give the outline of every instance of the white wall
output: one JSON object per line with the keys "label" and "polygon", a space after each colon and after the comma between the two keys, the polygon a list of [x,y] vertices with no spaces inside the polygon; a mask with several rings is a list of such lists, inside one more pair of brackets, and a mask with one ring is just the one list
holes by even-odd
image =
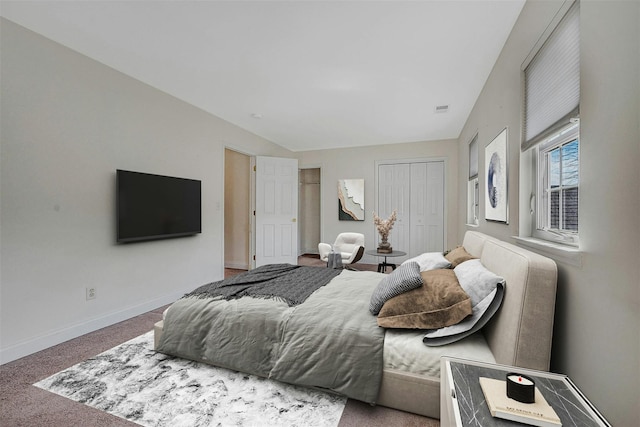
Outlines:
{"label": "white wall", "polygon": [[[640,236],[637,213],[640,209],[640,112],[640,76],[639,69],[640,47],[640,1],[604,1],[582,0],[581,5],[581,174],[579,227],[581,256],[576,259],[554,256],[558,264],[559,276],[551,370],[569,375],[614,426],[640,425],[640,396],[637,385],[640,381],[640,269],[637,249]],[[520,155],[522,90],[521,65],[563,1],[528,1],[523,10],[462,132],[459,142],[461,160],[458,184],[460,209],[457,221],[460,235],[468,228],[464,224],[467,159],[467,143],[478,131],[480,171],[484,164],[484,148],[503,127],[509,127],[509,196],[510,224],[506,225],[483,221],[485,197],[481,197],[479,230],[506,240],[528,231],[529,173],[526,159]],[[480,188],[485,188],[485,178],[480,175]]]}
{"label": "white wall", "polygon": [[[251,154],[290,157],[291,153],[258,137],[3,19],[1,24],[1,203],[0,362],[5,362],[168,303],[197,286],[223,277],[222,226],[224,145],[229,144]],[[191,178],[202,180],[202,234],[186,238],[116,246],[114,229],[115,173],[116,168]],[[97,300],[85,300],[86,286],[97,287]]]}
{"label": "white wall", "polygon": [[[349,231],[363,233],[365,237],[365,248],[368,250],[377,248],[377,232],[373,223],[372,214],[376,208],[375,180],[376,168],[376,161],[387,160],[437,158],[445,160],[446,165],[445,214],[446,219],[445,244],[450,246],[459,243],[456,220],[458,208],[457,182],[458,168],[458,149],[456,140],[407,143],[403,144],[309,151],[297,153],[301,169],[307,166],[321,168],[321,242],[333,243],[338,233]],[[365,221],[339,221],[338,214],[337,183],[339,179],[349,179],[362,177],[365,181]],[[378,258],[365,255],[361,262],[375,264],[379,262]]]}

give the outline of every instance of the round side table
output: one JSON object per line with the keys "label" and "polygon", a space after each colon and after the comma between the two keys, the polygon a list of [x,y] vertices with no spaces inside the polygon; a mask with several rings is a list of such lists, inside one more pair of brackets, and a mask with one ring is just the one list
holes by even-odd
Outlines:
{"label": "round side table", "polygon": [[384,257],[384,261],[378,264],[378,272],[382,273],[386,272],[386,267],[391,267],[393,272],[396,268],[396,264],[390,263],[387,262],[387,257],[398,257],[405,256],[407,252],[393,250],[391,253],[380,253],[375,250],[369,250],[365,252],[368,255],[380,257]]}

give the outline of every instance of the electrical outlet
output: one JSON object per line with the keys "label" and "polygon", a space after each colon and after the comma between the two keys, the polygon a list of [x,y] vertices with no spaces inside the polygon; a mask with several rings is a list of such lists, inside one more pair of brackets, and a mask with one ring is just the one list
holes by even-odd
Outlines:
{"label": "electrical outlet", "polygon": [[96,299],[97,295],[97,289],[94,287],[87,287],[86,290],[86,300],[91,300]]}

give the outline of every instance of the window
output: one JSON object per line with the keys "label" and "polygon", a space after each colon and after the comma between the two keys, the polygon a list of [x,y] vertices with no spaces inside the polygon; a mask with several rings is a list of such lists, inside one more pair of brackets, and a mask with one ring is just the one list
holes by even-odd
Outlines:
{"label": "window", "polygon": [[537,194],[539,195],[537,225],[537,237],[569,243],[577,243],[578,231],[579,183],[579,122],[576,122],[550,137],[538,147],[538,189]]}
{"label": "window", "polygon": [[535,178],[533,187],[535,203],[532,207],[536,213],[532,231],[534,237],[571,245],[578,245],[579,219],[580,131],[579,108],[580,99],[579,2],[568,3],[569,7],[560,11],[555,25],[550,26],[551,30],[540,46],[530,55],[530,59],[524,67],[524,130],[522,151],[535,151],[531,158],[534,163]]}
{"label": "window", "polygon": [[479,195],[478,172],[478,145],[477,143],[478,135],[476,134],[469,144],[469,175],[467,195],[467,224],[474,225],[478,225],[479,221]]}

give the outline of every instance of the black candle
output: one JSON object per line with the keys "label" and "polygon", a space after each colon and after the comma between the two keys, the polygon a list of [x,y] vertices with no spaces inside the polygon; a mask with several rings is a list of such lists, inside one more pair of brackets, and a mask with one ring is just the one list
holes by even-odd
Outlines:
{"label": "black candle", "polygon": [[507,388],[507,397],[523,403],[535,403],[535,382],[529,377],[515,373],[508,373],[506,377]]}

